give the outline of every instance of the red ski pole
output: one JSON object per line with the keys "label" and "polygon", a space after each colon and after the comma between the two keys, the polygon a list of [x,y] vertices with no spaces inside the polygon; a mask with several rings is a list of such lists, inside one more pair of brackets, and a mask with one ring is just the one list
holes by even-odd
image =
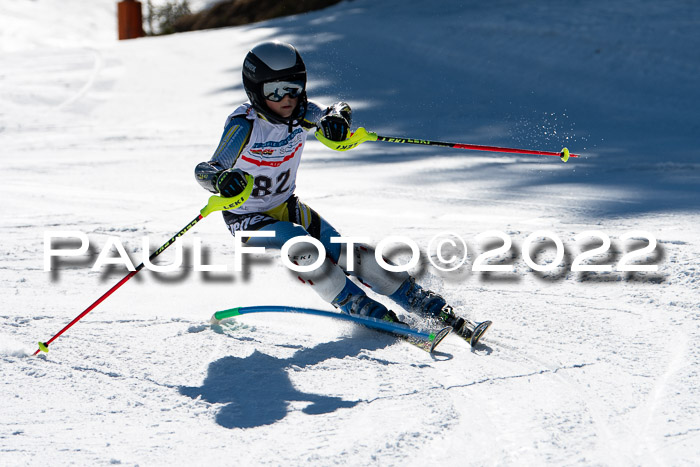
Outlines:
{"label": "red ski pole", "polygon": [[[253,188],[253,184],[252,177],[248,177],[248,184],[242,193],[236,197],[226,198],[214,195],[210,197],[208,203],[200,212],[200,214],[153,253],[149,256],[149,261],[153,260],[200,221],[211,213],[216,211],[232,209],[239,207],[247,200]],[[48,352],[48,346],[81,319],[106,299],[114,292],[135,275],[144,267],[144,263],[140,263],[134,270],[130,272],[116,284],[112,287],[57,333],[46,342],[39,342],[39,348],[32,354],[35,356],[41,351]]]}
{"label": "red ski pole", "polygon": [[320,130],[316,132],[316,138],[331,149],[342,151],[351,149],[366,141],[377,141],[428,146],[446,147],[458,149],[474,150],[505,153],[553,156],[559,157],[563,162],[567,162],[570,157],[576,158],[580,155],[571,153],[565,148],[558,152],[522,149],[492,146],[443,142],[419,139],[389,137],[377,135],[376,133],[369,132],[364,128],[360,127],[347,140],[338,142],[329,140],[325,138]]}

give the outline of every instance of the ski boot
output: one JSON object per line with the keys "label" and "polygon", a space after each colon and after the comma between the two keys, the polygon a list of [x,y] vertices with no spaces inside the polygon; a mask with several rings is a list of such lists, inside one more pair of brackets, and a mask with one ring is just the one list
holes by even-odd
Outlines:
{"label": "ski boot", "polygon": [[424,289],[416,283],[414,277],[409,277],[404,281],[394,293],[388,296],[407,311],[423,316],[439,317],[440,312],[446,304],[445,298],[429,290]]}
{"label": "ski boot", "polygon": [[480,339],[493,322],[489,321],[485,321],[480,323],[474,323],[471,321],[457,316],[450,305],[445,305],[440,312],[439,318],[444,322],[453,328],[455,333],[469,342],[471,347],[475,347],[478,343]]}
{"label": "ski boot", "polygon": [[461,317],[455,315],[452,307],[448,305],[443,297],[429,290],[424,289],[416,283],[414,277],[408,277],[401,285],[390,297],[405,309],[423,316],[430,316],[435,317],[447,325],[452,327],[456,334],[468,341],[473,348],[478,342],[481,337],[491,324],[491,320],[476,324]]}
{"label": "ski boot", "polygon": [[347,314],[353,315],[357,315],[385,321],[403,324],[393,311],[389,310],[382,304],[367,296],[362,290],[349,280],[347,280],[346,285],[331,303],[335,307]]}

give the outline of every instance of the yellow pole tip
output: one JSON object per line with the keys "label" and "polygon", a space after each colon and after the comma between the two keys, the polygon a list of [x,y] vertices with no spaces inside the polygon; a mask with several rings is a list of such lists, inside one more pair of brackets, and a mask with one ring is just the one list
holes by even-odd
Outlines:
{"label": "yellow pole tip", "polygon": [[49,349],[47,344],[42,342],[39,342],[38,344],[41,351],[47,353],[48,353]]}
{"label": "yellow pole tip", "polygon": [[563,148],[560,153],[560,157],[563,162],[567,162],[569,160],[570,154],[569,150],[567,148]]}

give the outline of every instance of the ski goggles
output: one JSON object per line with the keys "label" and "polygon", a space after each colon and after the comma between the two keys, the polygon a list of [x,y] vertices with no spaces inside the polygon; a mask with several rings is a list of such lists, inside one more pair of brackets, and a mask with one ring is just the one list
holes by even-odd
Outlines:
{"label": "ski goggles", "polygon": [[292,98],[298,98],[304,91],[304,87],[305,83],[302,81],[279,81],[275,82],[268,82],[263,84],[263,94],[266,99],[275,102],[279,102],[283,99],[285,95],[289,95]]}

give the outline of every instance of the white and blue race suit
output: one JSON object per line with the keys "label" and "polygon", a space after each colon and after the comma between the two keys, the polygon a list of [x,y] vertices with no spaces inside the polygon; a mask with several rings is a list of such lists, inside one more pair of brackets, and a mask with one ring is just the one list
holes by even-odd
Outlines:
{"label": "white and blue race suit", "polygon": [[[295,120],[292,125],[272,123],[256,112],[250,104],[243,104],[228,116],[220,142],[214,154],[209,161],[200,163],[195,170],[196,180],[207,190],[216,193],[214,185],[219,172],[231,168],[238,168],[250,174],[254,179],[254,188],[250,197],[241,208],[223,212],[224,219],[232,234],[241,231],[270,230],[275,232],[275,237],[249,237],[247,245],[279,249],[291,238],[308,235],[320,240],[326,249],[327,259],[321,268],[309,273],[299,273],[299,278],[312,286],[323,299],[330,302],[346,287],[356,287],[347,278],[347,253],[341,243],[330,243],[330,238],[341,236],[335,229],[312,209],[297,199],[294,194],[297,172],[308,132],[316,129],[320,118],[329,110],[309,101],[306,113],[302,121]],[[408,277],[408,273],[389,273],[374,266],[364,272],[361,280],[379,293],[388,295],[396,291],[401,283]],[[290,250],[290,260],[299,264],[311,264],[316,260],[312,250]],[[364,258],[365,265],[375,264],[372,249],[359,245],[353,249],[357,264]]]}

